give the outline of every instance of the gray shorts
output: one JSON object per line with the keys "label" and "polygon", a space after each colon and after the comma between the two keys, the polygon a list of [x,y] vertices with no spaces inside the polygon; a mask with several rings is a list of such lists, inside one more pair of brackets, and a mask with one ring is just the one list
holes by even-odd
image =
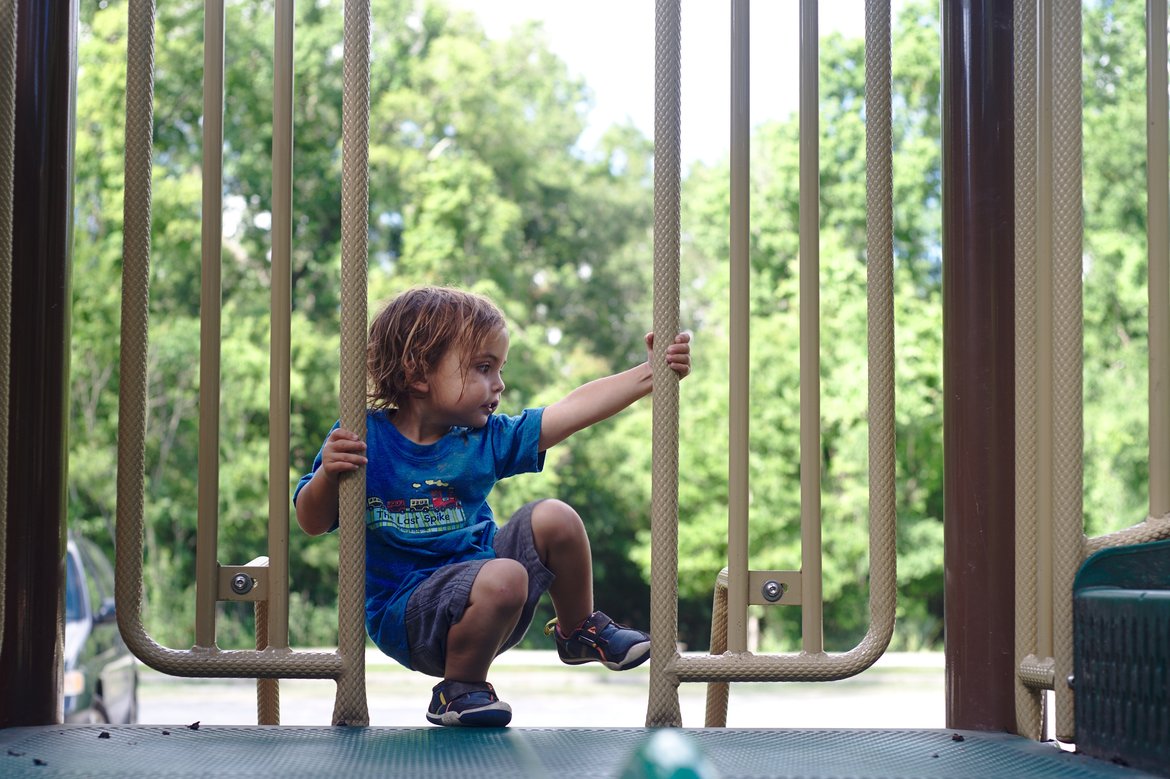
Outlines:
{"label": "gray shorts", "polygon": [[[463,617],[473,583],[481,567],[488,560],[480,559],[457,563],[440,568],[416,588],[409,599],[405,613],[405,620],[413,669],[429,675],[442,678],[444,674],[448,630]],[[517,644],[523,637],[532,620],[537,603],[554,579],[554,574],[543,565],[535,547],[531,524],[532,511],[538,500],[521,507],[495,535],[493,545],[497,558],[517,559],[528,571],[528,595],[515,630],[501,648],[500,652]]]}

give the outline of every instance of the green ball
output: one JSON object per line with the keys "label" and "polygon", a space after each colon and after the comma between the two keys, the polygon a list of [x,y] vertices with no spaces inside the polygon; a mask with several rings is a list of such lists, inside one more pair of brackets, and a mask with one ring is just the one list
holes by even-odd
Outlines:
{"label": "green ball", "polygon": [[718,775],[712,763],[699,749],[692,738],[679,729],[666,728],[655,731],[634,750],[621,773],[621,779],[715,779]]}

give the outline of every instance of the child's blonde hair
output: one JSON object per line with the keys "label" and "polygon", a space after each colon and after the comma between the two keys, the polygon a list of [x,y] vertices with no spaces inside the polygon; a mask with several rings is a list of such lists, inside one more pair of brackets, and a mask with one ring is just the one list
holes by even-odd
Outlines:
{"label": "child's blonde hair", "polygon": [[403,292],[391,299],[371,323],[367,347],[368,399],[372,408],[397,408],[410,393],[412,384],[424,380],[451,347],[466,352],[474,350],[494,332],[506,326],[502,311],[486,297],[457,289],[441,287],[417,287]]}

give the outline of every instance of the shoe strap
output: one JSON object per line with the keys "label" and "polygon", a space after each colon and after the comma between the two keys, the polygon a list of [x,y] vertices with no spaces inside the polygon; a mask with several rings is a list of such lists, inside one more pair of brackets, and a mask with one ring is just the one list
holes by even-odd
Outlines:
{"label": "shoe strap", "polygon": [[487,682],[474,682],[450,681],[444,680],[434,687],[433,691],[441,693],[447,704],[467,695],[478,692],[487,692],[493,701],[498,700],[493,686]]}
{"label": "shoe strap", "polygon": [[601,635],[610,624],[617,624],[603,612],[595,611],[568,637],[592,647],[608,645],[608,640]]}
{"label": "shoe strap", "polygon": [[[555,617],[546,623],[543,630],[545,635],[554,635],[554,630],[557,636],[564,640],[569,640],[576,638],[591,646],[596,646],[601,633],[611,624],[617,624],[602,611],[595,611],[567,635],[559,628],[559,619]],[[602,639],[599,643],[608,643]]]}

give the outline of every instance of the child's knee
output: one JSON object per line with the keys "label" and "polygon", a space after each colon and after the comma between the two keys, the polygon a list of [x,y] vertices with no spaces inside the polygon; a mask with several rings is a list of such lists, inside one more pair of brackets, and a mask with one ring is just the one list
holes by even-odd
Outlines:
{"label": "child's knee", "polygon": [[528,574],[524,566],[517,561],[505,558],[497,558],[486,562],[481,568],[475,579],[472,590],[472,600],[503,612],[511,612],[520,610],[526,602],[528,589]]}
{"label": "child's knee", "polygon": [[554,499],[547,499],[533,507],[532,520],[533,533],[538,546],[544,546],[550,543],[556,544],[585,538],[585,528],[580,516],[572,506],[560,500]]}

